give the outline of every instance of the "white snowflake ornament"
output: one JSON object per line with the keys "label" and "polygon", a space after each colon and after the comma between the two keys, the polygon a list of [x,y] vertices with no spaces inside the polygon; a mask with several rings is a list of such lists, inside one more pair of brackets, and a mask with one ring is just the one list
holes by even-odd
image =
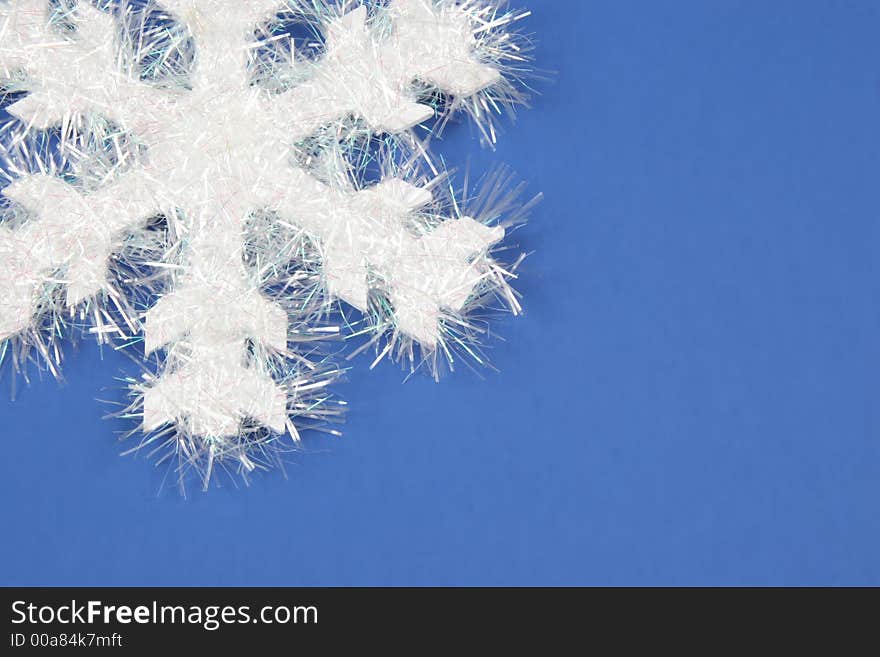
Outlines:
{"label": "white snowflake ornament", "polygon": [[[512,276],[489,255],[505,236],[505,227],[483,223],[458,211],[442,215],[436,182],[408,174],[410,167],[385,161],[385,178],[373,186],[360,185],[352,173],[350,135],[383,135],[394,151],[423,150],[411,130],[438,113],[426,89],[444,94],[473,115],[516,99],[503,65],[523,58],[507,28],[524,15],[508,12],[499,0],[394,0],[369,14],[365,4],[293,0],[202,0],[122,1],[105,12],[84,1],[0,0],[0,80],[24,96],[6,108],[17,121],[0,131],[0,171],[13,182],[1,190],[16,219],[0,224],[0,341],[38,334],[48,315],[76,317],[92,308],[99,336],[115,333],[129,341],[141,336],[145,356],[162,353],[159,370],[134,386],[138,400],[130,413],[139,415],[147,444],[171,446],[183,465],[199,465],[207,482],[216,461],[233,462],[246,472],[266,464],[269,444],[286,431],[297,441],[303,420],[322,420],[334,414],[327,391],[336,371],[302,353],[303,342],[329,332],[317,322],[336,298],[369,315],[375,294],[384,300],[393,329],[384,351],[448,352],[443,325],[451,316],[467,331],[466,307],[491,291],[516,312],[520,307],[507,281]],[[151,276],[150,306],[138,312],[113,271],[119,263],[166,272]],[[323,36],[323,53],[312,59],[302,57],[282,29],[286,17],[309,23]],[[26,141],[39,131],[54,135],[56,158],[29,152]],[[318,278],[310,291],[295,264],[307,249]],[[257,215],[268,223],[255,254],[248,234]],[[146,261],[133,263],[125,248],[152,240]],[[319,151],[306,161],[294,155],[318,135]],[[157,216],[166,224],[158,250],[150,226]],[[283,293],[268,289],[287,275]],[[494,135],[490,121],[482,121],[483,130]],[[259,82],[274,75],[273,89]]]}

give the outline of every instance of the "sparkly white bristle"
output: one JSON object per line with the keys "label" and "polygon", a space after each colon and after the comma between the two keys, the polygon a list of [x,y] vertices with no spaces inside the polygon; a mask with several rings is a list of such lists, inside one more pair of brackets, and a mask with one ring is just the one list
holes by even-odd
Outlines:
{"label": "sparkly white bristle", "polygon": [[[383,352],[448,352],[449,318],[468,330],[467,311],[489,291],[517,313],[520,306],[508,282],[514,275],[491,258],[507,231],[498,216],[471,217],[437,193],[443,177],[418,175],[392,157],[383,160],[384,178],[372,186],[359,183],[349,144],[380,134],[395,152],[424,152],[412,129],[442,113],[439,96],[452,100],[446,110],[466,108],[493,142],[494,124],[481,116],[523,100],[515,85],[527,56],[511,27],[527,14],[509,11],[504,0],[392,0],[386,4],[313,0],[122,0],[97,7],[84,0],[0,0],[0,87],[21,95],[6,109],[15,120],[0,130],[0,170],[11,181],[2,190],[7,218],[0,227],[0,342],[37,335],[51,314],[53,323],[94,312],[93,332],[141,342],[146,356],[159,355],[158,370],[133,385],[135,399],[128,412],[139,417],[148,445],[169,444],[184,464],[200,468],[206,482],[216,462],[233,462],[245,472],[267,463],[254,458],[284,432],[299,440],[298,422],[330,419],[337,411],[326,391],[337,371],[309,346],[337,330],[320,325],[337,299],[369,316],[377,293],[388,307],[384,323],[369,324],[377,337],[392,332]],[[291,20],[311,26],[321,50],[309,58],[283,28]],[[28,153],[27,142],[37,133],[50,135],[52,155]],[[138,298],[123,294],[126,282],[147,290]],[[319,145],[309,158],[298,157],[306,144]]]}

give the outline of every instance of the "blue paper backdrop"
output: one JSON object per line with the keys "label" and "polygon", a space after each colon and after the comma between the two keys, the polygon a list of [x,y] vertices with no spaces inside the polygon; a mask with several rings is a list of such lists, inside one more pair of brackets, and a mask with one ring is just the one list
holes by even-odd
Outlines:
{"label": "blue paper backdrop", "polygon": [[547,197],[518,241],[535,252],[521,272],[527,315],[501,322],[492,357],[500,372],[480,378],[464,370],[436,385],[424,376],[407,383],[392,364],[368,372],[369,357],[361,358],[341,392],[352,404],[343,439],[311,438],[284,480],[278,473],[260,477],[248,490],[228,487],[182,500],[172,488],[157,496],[161,474],[141,458],[120,458],[113,434],[125,425],[101,420],[99,398],[119,399],[117,376],[132,369],[123,357],[89,343],[69,352],[64,386],[47,379],[0,401],[3,448],[0,460],[0,584],[81,584],[258,585],[880,584],[880,365],[877,267],[880,182],[880,5],[872,1],[532,1],[540,67],[556,70],[555,80],[506,133],[496,153],[479,149],[466,126],[455,127],[438,149],[449,160],[482,172],[495,162],[507,163]]}

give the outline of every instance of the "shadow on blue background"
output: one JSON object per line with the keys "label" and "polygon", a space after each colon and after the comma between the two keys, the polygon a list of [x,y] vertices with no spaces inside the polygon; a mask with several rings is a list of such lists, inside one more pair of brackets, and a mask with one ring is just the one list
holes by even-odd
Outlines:
{"label": "shadow on blue background", "polygon": [[0,582],[7,584],[361,585],[486,584],[880,584],[880,464],[877,233],[880,190],[880,9],[875,2],[785,1],[571,2],[532,0],[540,66],[558,71],[554,81],[503,138],[497,152],[481,151],[462,125],[437,147],[451,163],[470,161],[474,172],[504,161],[547,197],[518,241],[536,252],[522,272],[527,316],[500,322],[492,359],[501,372],[481,379],[464,370],[436,385],[424,376],[409,382],[390,364],[368,372],[369,356],[361,359],[341,392],[352,404],[343,439],[312,438],[283,478],[277,473],[261,477],[248,489],[223,488],[181,500],[173,489],[156,496],[162,474],[141,458],[120,458],[112,433],[126,427],[99,419],[106,410],[93,400],[117,396],[123,357],[89,343],[67,354],[66,385],[38,382],[0,406],[3,434]]}

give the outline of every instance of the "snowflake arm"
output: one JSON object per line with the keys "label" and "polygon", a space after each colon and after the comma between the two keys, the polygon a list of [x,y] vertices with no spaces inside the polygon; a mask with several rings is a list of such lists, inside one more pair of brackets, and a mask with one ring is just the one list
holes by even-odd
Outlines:
{"label": "snowflake arm", "polygon": [[145,332],[147,354],[169,345],[169,365],[158,384],[146,391],[144,405],[144,427],[148,432],[166,424],[184,425],[191,434],[217,438],[235,435],[243,421],[250,417],[279,432],[285,431],[287,393],[274,383],[264,361],[249,363],[246,345],[248,339],[277,352],[284,352],[287,345],[288,318],[285,311],[262,296],[258,285],[247,275],[242,260],[241,220],[243,216],[214,207],[189,219],[187,224],[199,227],[187,251],[187,265],[173,287],[147,314]]}
{"label": "snowflake arm", "polygon": [[48,4],[45,0],[0,0],[0,78],[11,79],[13,74],[24,68],[32,58],[41,56],[39,51],[51,43],[61,42],[57,34],[52,34],[49,29]]}
{"label": "snowflake arm", "polygon": [[26,78],[22,88],[29,92],[26,97],[7,108],[8,112],[31,128],[44,129],[57,125],[66,125],[77,117],[93,114],[116,121],[126,129],[138,132],[147,129],[153,115],[164,110],[168,95],[143,87],[120,63],[117,25],[112,15],[98,10],[85,2],[79,3],[74,11],[65,12],[65,16],[75,27],[74,34],[64,34],[51,22],[48,0],[0,0],[0,78],[10,78],[18,71],[24,71]]}
{"label": "snowflake arm", "polygon": [[234,86],[245,87],[250,84],[247,66],[249,51],[247,36],[259,22],[275,14],[286,6],[285,0],[237,0],[233,4],[227,0],[161,0],[161,5],[172,15],[184,24],[198,45],[198,60],[192,82],[196,89],[217,87],[228,88]]}
{"label": "snowflake arm", "polygon": [[320,245],[324,275],[329,294],[346,302],[363,312],[367,312],[371,277],[380,280],[393,308],[397,329],[429,350],[435,348],[440,338],[440,324],[444,311],[459,312],[486,273],[477,261],[505,236],[502,227],[490,228],[468,217],[447,219],[434,228],[423,227],[417,234],[412,227],[420,227],[418,212],[433,202],[432,193],[402,180],[390,178],[375,186],[359,191],[334,189],[298,171],[294,171],[284,196],[276,201],[275,207],[287,220],[305,230]]}
{"label": "snowflake arm", "polygon": [[148,193],[135,175],[86,196],[71,185],[54,176],[39,174],[23,177],[5,188],[1,194],[28,211],[32,219],[16,230],[0,225],[0,260],[5,264],[0,271],[0,341],[26,329],[33,322],[40,288],[49,282],[63,282],[66,286],[66,304],[70,309],[108,287],[108,262],[124,235],[138,227],[154,209]]}
{"label": "snowflake arm", "polygon": [[170,13],[186,23],[197,44],[197,62],[191,74],[192,91],[178,101],[165,125],[152,138],[149,171],[159,180],[175,233],[185,242],[181,273],[146,316],[144,331],[147,355],[163,348],[167,355],[161,376],[144,390],[143,429],[149,432],[166,425],[176,426],[185,435],[202,437],[200,444],[244,457],[244,451],[235,451],[244,424],[249,418],[280,434],[288,427],[288,391],[270,375],[271,354],[286,354],[288,338],[288,313],[260,293],[260,282],[243,267],[244,222],[255,206],[252,190],[284,165],[285,148],[280,131],[253,113],[258,106],[247,72],[246,30],[281,7],[284,1],[247,0],[233,7],[217,0],[175,0],[162,3]]}
{"label": "snowflake arm", "polygon": [[430,83],[437,89],[458,97],[471,96],[499,82],[502,76],[499,70],[480,62],[475,55],[476,32],[486,29],[486,25],[475,25],[473,16],[460,4],[430,0],[392,0],[390,10],[394,18],[395,32],[392,39],[409,63],[403,67],[402,81],[406,83],[418,79]]}
{"label": "snowflake arm", "polygon": [[434,109],[419,102],[413,83],[419,80],[456,97],[471,97],[502,79],[499,71],[481,62],[473,50],[475,41],[471,15],[456,3],[427,0],[394,0],[386,11],[392,23],[390,34],[381,36],[367,24],[367,7],[361,6],[329,22],[326,28],[326,54],[315,65],[308,80],[289,91],[280,103],[279,119],[288,121],[295,137],[306,137],[322,125],[350,114],[360,116],[376,131],[395,134],[416,126],[434,116]]}

